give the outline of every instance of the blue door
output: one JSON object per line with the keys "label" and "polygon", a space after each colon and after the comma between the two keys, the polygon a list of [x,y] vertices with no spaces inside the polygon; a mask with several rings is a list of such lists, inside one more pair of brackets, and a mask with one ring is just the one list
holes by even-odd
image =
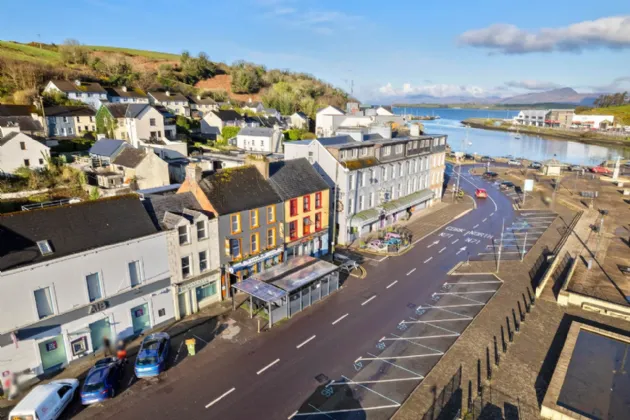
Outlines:
{"label": "blue door", "polygon": [[136,335],[150,328],[150,319],[149,315],[148,304],[144,304],[131,309],[132,321],[133,330]]}

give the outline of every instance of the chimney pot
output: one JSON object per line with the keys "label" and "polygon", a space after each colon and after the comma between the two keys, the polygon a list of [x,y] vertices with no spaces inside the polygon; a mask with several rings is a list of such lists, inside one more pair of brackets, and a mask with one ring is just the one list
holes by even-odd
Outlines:
{"label": "chimney pot", "polygon": [[122,86],[122,90],[123,92],[127,92],[128,90],[128,88],[126,86]]}
{"label": "chimney pot", "polygon": [[265,180],[269,179],[269,160],[265,156],[261,155],[246,155],[246,165],[250,165],[254,166],[258,170]]}
{"label": "chimney pot", "polygon": [[166,96],[170,96],[171,95],[170,91],[166,90],[168,91],[165,92]]}
{"label": "chimney pot", "polygon": [[81,86],[81,81],[78,79],[77,78],[74,82],[76,86]]}

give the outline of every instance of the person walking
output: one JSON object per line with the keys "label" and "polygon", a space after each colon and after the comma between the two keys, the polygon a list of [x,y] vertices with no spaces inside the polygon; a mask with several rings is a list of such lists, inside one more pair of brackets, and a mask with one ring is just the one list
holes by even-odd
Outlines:
{"label": "person walking", "polygon": [[105,357],[112,356],[113,356],[110,339],[106,336],[104,336],[103,339],[103,343],[104,355]]}

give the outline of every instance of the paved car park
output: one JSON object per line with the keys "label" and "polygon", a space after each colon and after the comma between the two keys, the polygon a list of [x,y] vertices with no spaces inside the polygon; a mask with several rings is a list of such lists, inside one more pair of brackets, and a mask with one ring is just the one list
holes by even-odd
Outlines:
{"label": "paved car park", "polygon": [[[502,280],[490,274],[451,276],[427,302],[407,302],[407,317],[394,324],[390,333],[381,337],[375,337],[367,350],[348,365],[346,372],[335,378],[322,377],[318,388],[290,418],[299,419],[362,419],[368,417],[372,419],[389,419],[400,405],[424,378],[502,285]],[[419,273],[417,280],[423,279]]]}

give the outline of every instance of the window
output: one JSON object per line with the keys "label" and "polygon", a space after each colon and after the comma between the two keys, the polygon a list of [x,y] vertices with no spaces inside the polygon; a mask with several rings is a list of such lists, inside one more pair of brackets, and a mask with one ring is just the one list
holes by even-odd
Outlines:
{"label": "window", "polygon": [[217,283],[216,281],[207,285],[201,286],[196,289],[196,292],[197,302],[201,302],[205,299],[210,298],[215,296],[217,292]]}
{"label": "window", "polygon": [[405,164],[406,167],[405,170],[406,173],[409,174],[411,173],[411,162],[409,161],[408,160]]}
{"label": "window", "polygon": [[361,156],[367,156],[368,154],[368,148],[361,148]]}
{"label": "window", "polygon": [[310,232],[310,228],[311,222],[310,217],[305,217],[303,220],[303,235],[306,235],[312,233]]}
{"label": "window", "polygon": [[407,189],[406,194],[408,194],[412,193],[412,179],[408,179],[407,185]]}
{"label": "window", "polygon": [[34,293],[38,315],[40,319],[50,316],[54,314],[54,309],[51,294],[50,287],[46,287],[41,289],[35,290]]}
{"label": "window", "polygon": [[232,234],[239,233],[241,230],[240,218],[240,214],[234,214],[230,216],[231,226],[231,232]]}
{"label": "window", "polygon": [[403,171],[403,167],[401,163],[400,163],[397,164],[399,177],[404,175]]}
{"label": "window", "polygon": [[364,187],[366,183],[366,174],[362,172],[359,172],[359,185],[362,187]]}
{"label": "window", "polygon": [[382,150],[382,155],[385,156],[389,156],[391,153],[391,146],[384,146]]}
{"label": "window", "polygon": [[418,179],[416,178],[414,178],[413,183],[413,190],[414,192],[417,191],[417,183]]}
{"label": "window", "polygon": [[199,240],[206,239],[207,237],[206,222],[202,220],[203,221],[199,221],[196,223],[197,235],[197,239]]}
{"label": "window", "polygon": [[358,149],[354,148],[356,149],[352,149],[351,154],[352,152],[352,157],[355,158],[358,156]]}
{"label": "window", "polygon": [[140,263],[139,261],[133,261],[129,263],[128,262],[128,266],[130,278],[130,283],[131,287],[134,287],[142,283],[142,274],[141,270]]}
{"label": "window", "polygon": [[359,195],[358,206],[358,211],[362,211],[364,208],[364,197],[362,194],[360,197]]}
{"label": "window", "polygon": [[308,195],[303,197],[303,211],[306,212],[310,211],[310,195]]}
{"label": "window", "polygon": [[418,169],[419,164],[418,166],[418,160],[416,160],[418,159],[414,160],[414,172],[417,173],[419,168]]}
{"label": "window", "polygon": [[258,212],[258,210],[256,209],[254,210],[250,210],[250,226],[251,228],[255,228],[259,227]]}
{"label": "window", "polygon": [[165,309],[163,308],[161,309],[159,309],[158,312],[158,316],[161,317],[165,316]]}
{"label": "window", "polygon": [[354,208],[354,202],[352,197],[351,196],[348,200],[348,214],[350,214],[354,212],[353,210]]}
{"label": "window", "polygon": [[297,205],[297,199],[291,199],[290,204],[290,216],[292,217],[297,215],[298,214]]}
{"label": "window", "polygon": [[275,206],[272,205],[267,207],[267,222],[270,223],[274,223],[275,221]]}
{"label": "window", "polygon": [[29,167],[30,165],[30,160],[28,159],[24,159],[24,165],[25,167]]}
{"label": "window", "polygon": [[369,208],[373,208],[374,206],[374,192],[370,192],[368,202],[368,206]]}
{"label": "window", "polygon": [[66,123],[68,122],[68,118],[65,116],[63,117],[62,118],[63,122]]}
{"label": "window", "polygon": [[188,228],[188,226],[180,226],[179,228],[178,226],[179,244],[181,245],[189,243]]}
{"label": "window", "polygon": [[86,280],[88,292],[89,301],[92,302],[102,298],[102,292],[101,288],[100,277],[98,273],[94,273],[86,276]]}
{"label": "window", "polygon": [[251,253],[255,253],[259,252],[259,233],[255,233],[250,235],[250,249]]}
{"label": "window", "polygon": [[182,277],[185,278],[189,277],[191,274],[191,260],[190,256],[186,256],[181,258],[181,267]]}
{"label": "window", "polygon": [[342,150],[341,153],[341,158],[342,160],[346,159],[347,156],[346,151],[347,150]]}
{"label": "window", "polygon": [[315,208],[317,209],[321,209],[322,207],[322,192],[317,192],[315,195]]}
{"label": "window", "polygon": [[297,239],[297,222],[295,221],[293,221],[289,223],[289,230],[290,240],[294,240]]}
{"label": "window", "polygon": [[26,146],[25,142],[20,142],[20,149],[22,150],[26,150]]}
{"label": "window", "polygon": [[233,258],[240,257],[241,252],[240,251],[240,240],[238,239],[230,239],[227,241],[228,255],[229,255],[233,257]]}
{"label": "window", "polygon": [[403,184],[401,183],[399,184],[398,185],[398,197],[402,197],[403,189]]}
{"label": "window", "polygon": [[199,252],[199,271],[202,272],[206,271],[208,268],[208,252],[206,249],[205,251]]}
{"label": "window", "polygon": [[315,231],[320,231],[322,228],[322,219],[321,221],[322,216],[321,212],[315,214]]}
{"label": "window", "polygon": [[382,174],[381,174],[383,181],[387,181],[388,177],[387,176],[387,169],[386,167],[382,167],[381,170]]}
{"label": "window", "polygon": [[90,116],[89,119],[90,122],[94,122],[94,117],[92,116]]}
{"label": "window", "polygon": [[353,190],[355,187],[355,176],[354,174],[350,174],[349,179],[349,190]]}
{"label": "window", "polygon": [[272,228],[267,230],[267,248],[271,248],[275,247],[275,241],[276,243],[275,236],[275,229]]}
{"label": "window", "polygon": [[68,135],[72,135],[73,133],[73,129],[72,127],[68,127]]}
{"label": "window", "polygon": [[403,152],[403,144],[399,144],[397,145],[396,145],[395,149],[395,153],[399,154]]}

